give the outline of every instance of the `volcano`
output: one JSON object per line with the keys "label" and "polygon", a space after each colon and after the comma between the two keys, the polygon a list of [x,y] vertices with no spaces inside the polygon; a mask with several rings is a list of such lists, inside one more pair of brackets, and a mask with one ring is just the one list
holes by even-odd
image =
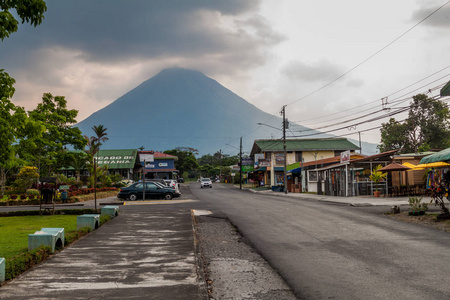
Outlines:
{"label": "volcano", "polygon": [[[282,128],[282,119],[277,115],[273,116],[259,109],[220,84],[214,80],[197,71],[179,68],[170,68],[162,71],[122,96],[107,106],[91,115],[76,125],[87,136],[93,135],[92,127],[100,124],[106,127],[109,140],[103,145],[101,149],[136,149],[143,146],[146,150],[164,151],[174,149],[178,147],[190,147],[199,150],[199,154],[213,154],[221,149],[223,153],[235,155],[238,151],[240,137],[243,137],[243,151],[250,152],[254,139],[271,138],[279,139],[282,135],[281,131],[265,126],[258,126],[257,122],[278,128]],[[296,130],[301,130],[301,126],[296,125]]]}

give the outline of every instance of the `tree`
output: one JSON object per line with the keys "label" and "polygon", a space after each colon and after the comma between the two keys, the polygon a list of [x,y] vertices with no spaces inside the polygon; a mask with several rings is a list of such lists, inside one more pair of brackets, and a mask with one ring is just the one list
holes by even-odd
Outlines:
{"label": "tree", "polygon": [[35,167],[37,165],[40,175],[49,176],[61,168],[68,166],[69,157],[66,148],[72,146],[77,150],[84,149],[86,142],[79,129],[71,126],[77,123],[76,119],[78,111],[73,109],[69,110],[67,107],[67,101],[64,96],[54,96],[49,93],[43,93],[42,103],[38,104],[36,109],[28,112],[30,119],[37,124],[45,127],[45,132],[41,135],[33,138],[23,139],[21,142],[21,156],[32,163]]}
{"label": "tree", "polygon": [[379,147],[381,152],[402,148],[401,152],[405,153],[412,152],[417,153],[419,149],[434,148],[446,148],[450,146],[450,112],[446,104],[442,101],[430,98],[423,94],[419,94],[413,97],[413,101],[410,105],[408,117],[404,122],[400,123],[391,118],[388,123],[383,123],[381,130],[381,143]]}
{"label": "tree", "polygon": [[25,111],[22,107],[16,106],[10,101],[15,91],[13,85],[15,82],[2,68],[0,71],[0,153],[0,175],[1,195],[4,196],[4,189],[6,182],[6,178],[8,173],[23,163],[17,156],[18,140],[26,137],[39,136],[42,132],[43,128],[30,121]]}
{"label": "tree", "polygon": [[82,170],[86,167],[88,160],[88,156],[86,153],[82,152],[70,152],[68,156],[68,162],[69,166],[73,167],[75,171],[76,175],[76,180],[78,184],[80,181],[81,170]]}
{"label": "tree", "polygon": [[381,134],[381,142],[379,146],[380,152],[385,152],[391,150],[404,148],[409,143],[406,124],[402,124],[391,117],[388,123],[383,123],[380,130]]}
{"label": "tree", "polygon": [[36,167],[32,167],[24,166],[26,167],[22,167],[17,175],[17,179],[15,180],[14,185],[24,192],[32,186],[33,182],[34,182],[39,178],[39,174]]}
{"label": "tree", "polygon": [[[106,134],[107,127],[106,129],[103,125],[99,125],[97,126],[93,126],[92,128],[96,136],[92,136],[89,140],[88,138],[88,147],[90,144],[92,156],[94,157],[96,153],[100,150],[100,146],[106,141],[108,140],[107,133]],[[97,163],[94,159],[93,163],[94,177],[93,186],[94,184],[94,193],[95,209],[97,209],[97,195],[96,191],[97,183]],[[106,168],[105,175],[107,171],[107,169]]]}
{"label": "tree", "polygon": [[11,0],[7,1],[0,1],[0,38],[2,41],[13,33],[17,31],[19,22],[9,10],[15,10],[18,16],[22,22],[22,24],[26,22],[29,23],[35,27],[40,24],[44,18],[44,13],[47,9],[46,4],[44,0]]}
{"label": "tree", "polygon": [[198,169],[198,164],[196,159],[194,155],[194,153],[198,153],[198,150],[192,148],[184,147],[179,147],[177,148],[172,150],[168,150],[163,153],[167,154],[177,156],[178,159],[175,162],[175,168],[180,172],[178,173],[182,174],[189,171]]}

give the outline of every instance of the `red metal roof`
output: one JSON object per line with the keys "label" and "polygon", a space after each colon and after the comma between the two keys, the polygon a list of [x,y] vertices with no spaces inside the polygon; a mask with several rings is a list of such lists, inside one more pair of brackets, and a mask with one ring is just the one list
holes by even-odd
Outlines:
{"label": "red metal roof", "polygon": [[179,157],[175,156],[159,152],[153,151],[139,151],[139,154],[153,154],[155,159],[173,159],[177,160],[178,158]]}

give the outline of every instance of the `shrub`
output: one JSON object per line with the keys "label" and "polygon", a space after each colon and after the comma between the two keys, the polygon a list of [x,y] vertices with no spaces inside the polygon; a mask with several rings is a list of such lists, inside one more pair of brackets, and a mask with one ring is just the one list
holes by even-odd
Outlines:
{"label": "shrub", "polygon": [[10,280],[14,278],[35,265],[43,261],[49,257],[51,253],[51,248],[47,246],[48,247],[41,247],[32,251],[22,253],[6,261],[5,276],[5,280]]}
{"label": "shrub", "polygon": [[25,194],[21,194],[19,197],[20,200],[24,200],[27,199],[27,195]]}
{"label": "shrub", "polygon": [[106,223],[111,220],[111,216],[107,215],[101,215],[100,218],[100,225],[102,225]]}
{"label": "shrub", "polygon": [[422,203],[422,197],[410,196],[408,202],[409,202],[410,210],[411,211],[427,211],[428,209],[428,204],[426,203]]}
{"label": "shrub", "polygon": [[85,227],[73,232],[69,232],[65,233],[65,245],[69,245],[83,236],[89,233],[92,230],[88,227]]}
{"label": "shrub", "polygon": [[27,193],[28,197],[33,196],[35,196],[35,197],[40,195],[40,194],[39,190],[35,189],[28,189],[26,192],[26,195]]}
{"label": "shrub", "polygon": [[14,200],[18,198],[19,197],[15,194],[11,194],[9,197],[9,199]]}

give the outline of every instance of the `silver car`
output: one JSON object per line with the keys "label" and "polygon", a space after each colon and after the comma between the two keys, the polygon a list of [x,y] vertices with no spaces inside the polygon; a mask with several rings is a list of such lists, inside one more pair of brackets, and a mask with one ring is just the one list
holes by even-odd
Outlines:
{"label": "silver car", "polygon": [[212,182],[210,178],[202,178],[201,181],[201,188],[205,187],[209,187],[212,188]]}

